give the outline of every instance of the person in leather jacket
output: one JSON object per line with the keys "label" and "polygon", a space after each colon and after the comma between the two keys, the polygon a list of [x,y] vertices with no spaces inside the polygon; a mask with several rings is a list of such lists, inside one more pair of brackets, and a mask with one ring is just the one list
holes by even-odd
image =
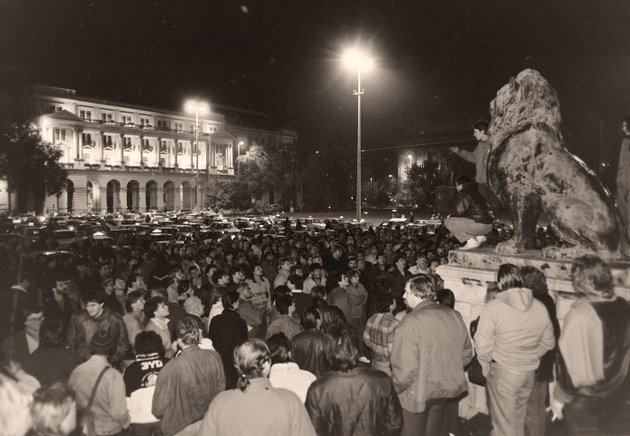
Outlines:
{"label": "person in leather jacket", "polygon": [[402,426],[402,409],[391,379],[382,371],[358,366],[358,341],[352,328],[347,325],[336,325],[329,328],[326,334],[325,354],[332,371],[316,380],[309,388],[306,399],[305,406],[318,436],[366,435],[398,435]]}
{"label": "person in leather jacket", "polygon": [[320,331],[321,323],[321,316],[316,307],[312,306],[305,309],[303,313],[301,323],[304,331],[294,336],[291,342],[291,350],[293,361],[298,365],[300,369],[308,371],[319,377],[326,373],[328,369],[324,356],[324,352],[325,334]]}
{"label": "person in leather jacket", "polygon": [[489,213],[485,199],[480,195],[475,186],[467,176],[461,176],[456,181],[456,186],[457,194],[455,200],[455,209],[450,216],[444,220],[445,227],[457,238],[460,243],[467,243],[460,249],[467,250],[477,248],[486,242],[486,235],[492,231],[492,218]]}

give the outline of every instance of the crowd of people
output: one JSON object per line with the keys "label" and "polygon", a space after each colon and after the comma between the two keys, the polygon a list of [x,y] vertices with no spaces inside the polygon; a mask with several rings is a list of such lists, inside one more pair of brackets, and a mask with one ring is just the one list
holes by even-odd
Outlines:
{"label": "crowd of people", "polygon": [[566,417],[571,434],[600,434],[603,418],[611,430],[625,428],[620,416],[627,401],[630,354],[630,307],[614,294],[610,268],[596,256],[577,259],[572,270],[577,298],[560,332],[553,300],[548,294],[544,273],[534,268],[502,264],[472,338],[436,270],[459,243],[444,227],[431,234],[395,227],[290,233],[280,239],[265,235],[176,245],[154,243],[117,250],[87,239],[65,258],[11,259],[16,285],[0,292],[2,367],[0,374],[0,435],[211,435],[459,435],[458,403],[469,390],[467,372],[476,361],[484,377],[494,436],[545,435],[549,382],[556,381],[552,407],[555,417]]}

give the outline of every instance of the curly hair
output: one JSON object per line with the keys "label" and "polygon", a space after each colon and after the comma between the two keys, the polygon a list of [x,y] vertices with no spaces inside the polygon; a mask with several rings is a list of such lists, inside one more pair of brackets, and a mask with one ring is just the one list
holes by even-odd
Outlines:
{"label": "curly hair", "polygon": [[185,317],[177,322],[176,331],[176,337],[181,340],[184,344],[189,345],[195,345],[199,344],[200,340],[200,333],[198,324],[193,318],[189,317]]}

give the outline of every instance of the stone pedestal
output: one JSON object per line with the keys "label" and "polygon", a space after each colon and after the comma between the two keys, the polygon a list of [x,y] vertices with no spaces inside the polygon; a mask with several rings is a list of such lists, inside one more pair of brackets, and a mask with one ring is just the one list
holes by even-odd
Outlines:
{"label": "stone pedestal", "polygon": [[[449,253],[449,264],[438,267],[437,272],[444,281],[444,287],[453,291],[456,301],[455,309],[460,312],[467,326],[478,317],[485,304],[485,296],[488,283],[496,280],[496,274],[500,264],[509,263],[519,266],[535,266],[545,273],[549,290],[557,306],[557,315],[561,324],[575,297],[571,279],[571,260],[554,260],[542,258],[540,251],[533,250],[517,255],[504,255],[496,253],[492,247],[468,251],[454,250]],[[469,418],[478,413],[488,413],[484,388],[469,383],[469,396],[460,402],[460,417]],[[615,293],[630,301],[630,262],[618,262],[610,264],[615,282]]]}

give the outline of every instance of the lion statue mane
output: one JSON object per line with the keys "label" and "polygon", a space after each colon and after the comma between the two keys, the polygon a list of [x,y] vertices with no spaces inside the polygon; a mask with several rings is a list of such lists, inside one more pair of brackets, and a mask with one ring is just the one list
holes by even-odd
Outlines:
{"label": "lion statue mane", "polygon": [[490,107],[491,118],[489,131],[491,148],[487,164],[487,174],[490,187],[502,204],[511,210],[514,229],[513,238],[497,245],[497,252],[509,254],[519,253],[533,247],[535,233],[539,215],[544,212],[552,228],[561,239],[573,246],[569,248],[548,247],[542,252],[545,257],[568,258],[594,252],[605,258],[615,258],[621,256],[623,228],[621,218],[610,195],[593,172],[579,159],[565,148],[560,128],[561,120],[559,100],[555,91],[547,81],[536,70],[526,69],[499,90]]}

